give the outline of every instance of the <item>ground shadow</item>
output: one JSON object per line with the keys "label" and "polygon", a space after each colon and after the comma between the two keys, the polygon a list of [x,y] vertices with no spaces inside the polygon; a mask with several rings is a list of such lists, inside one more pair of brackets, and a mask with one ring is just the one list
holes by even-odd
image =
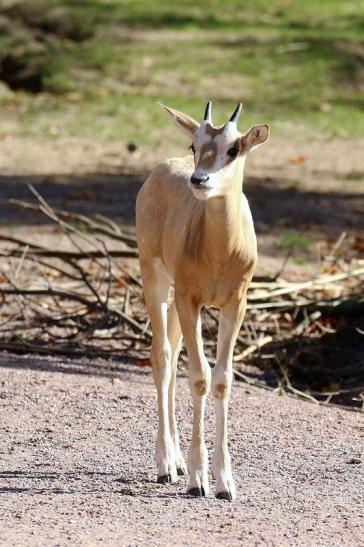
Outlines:
{"label": "ground shadow", "polygon": [[139,367],[134,365],[129,361],[118,362],[113,356],[112,360],[96,359],[88,359],[56,358],[49,356],[44,357],[37,355],[26,354],[22,355],[0,352],[0,368],[7,368],[21,370],[28,370],[60,373],[92,376],[125,379],[125,373],[132,374],[139,377],[138,381],[150,373],[150,367]]}
{"label": "ground shadow", "polygon": [[[133,227],[135,220],[135,202],[138,191],[147,175],[131,176],[101,174],[74,176],[63,175],[41,177],[29,176],[0,176],[0,214],[3,226],[9,225],[42,225],[50,223],[49,219],[42,215],[17,209],[9,204],[9,199],[19,199],[29,201],[35,201],[27,186],[32,183],[51,206],[87,215],[101,214],[123,224]],[[364,229],[364,196],[357,193],[303,191],[280,179],[269,177],[262,178],[246,177],[244,184],[244,190],[250,202],[258,233],[272,227],[282,226],[297,229],[308,224],[318,225],[323,232],[341,231],[347,229]]]}
{"label": "ground shadow", "polygon": [[[10,470],[0,471],[0,481],[6,481],[6,484],[0,484],[0,494],[20,494],[41,495],[73,495],[104,494],[114,494],[124,496],[139,496],[150,498],[162,498],[191,497],[183,492],[165,492],[161,486],[144,475],[132,478],[120,477],[117,472],[109,472],[87,471],[83,470],[71,472],[54,471],[49,472],[30,470]],[[148,489],[144,489],[144,485],[148,485]]]}

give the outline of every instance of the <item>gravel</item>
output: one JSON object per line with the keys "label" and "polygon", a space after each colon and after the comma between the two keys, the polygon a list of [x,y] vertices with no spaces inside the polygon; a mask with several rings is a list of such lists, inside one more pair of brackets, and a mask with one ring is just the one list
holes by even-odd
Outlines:
{"label": "gravel", "polygon": [[[111,545],[297,545],[358,546],[364,543],[363,469],[364,421],[361,414],[333,407],[324,407],[235,383],[230,408],[230,444],[239,499],[233,503],[215,500],[212,478],[212,494],[207,499],[193,499],[186,496],[187,477],[181,477],[177,485],[157,485],[153,452],[156,433],[156,398],[150,369],[123,365],[116,371],[112,364],[101,360],[72,360],[4,354],[0,355],[0,422],[2,442],[0,448],[0,545],[18,546]],[[177,394],[181,440],[185,452],[191,435],[191,406],[187,380],[182,372]],[[206,440],[211,455],[214,437],[214,417],[212,400],[207,407]]]}

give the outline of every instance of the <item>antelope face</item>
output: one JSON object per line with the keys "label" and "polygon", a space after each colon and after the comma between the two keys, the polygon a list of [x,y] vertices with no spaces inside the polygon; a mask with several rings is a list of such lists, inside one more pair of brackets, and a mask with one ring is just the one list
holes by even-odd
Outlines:
{"label": "antelope face", "polygon": [[204,200],[217,196],[225,195],[233,186],[233,182],[238,177],[241,181],[246,155],[249,151],[267,140],[269,133],[268,125],[259,125],[252,128],[244,135],[237,130],[237,122],[243,106],[240,102],[227,124],[217,127],[212,126],[211,104],[210,100],[206,107],[204,121],[200,124],[185,114],[166,107],[164,107],[182,129],[194,141],[191,147],[194,154],[195,168],[191,176],[189,184],[196,198]]}
{"label": "antelope face", "polygon": [[224,194],[231,187],[231,182],[240,171],[242,173],[244,162],[244,157],[240,152],[240,141],[241,135],[238,131],[235,123],[229,122],[220,127],[213,127],[209,121],[204,121],[195,132],[193,142],[192,149],[194,154],[195,168],[190,180],[190,186],[195,196],[199,199],[205,199]]}

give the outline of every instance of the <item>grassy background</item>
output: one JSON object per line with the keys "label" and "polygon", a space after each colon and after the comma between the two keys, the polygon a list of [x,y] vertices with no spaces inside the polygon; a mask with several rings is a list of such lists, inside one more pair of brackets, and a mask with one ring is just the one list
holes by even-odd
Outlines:
{"label": "grassy background", "polygon": [[[216,123],[222,122],[241,98],[246,104],[245,125],[269,121],[275,134],[300,139],[310,139],[316,136],[354,138],[364,133],[364,2],[360,0],[223,0],[77,0],[2,0],[0,7],[0,79],[9,81],[9,70],[14,72],[18,81],[0,85],[1,133],[43,138],[58,138],[72,135],[102,140],[122,139],[152,146],[166,139],[180,139],[165,119],[165,115],[153,104],[157,99],[184,110],[200,120],[207,98],[214,101]],[[29,89],[29,75],[34,76],[38,89]]]}

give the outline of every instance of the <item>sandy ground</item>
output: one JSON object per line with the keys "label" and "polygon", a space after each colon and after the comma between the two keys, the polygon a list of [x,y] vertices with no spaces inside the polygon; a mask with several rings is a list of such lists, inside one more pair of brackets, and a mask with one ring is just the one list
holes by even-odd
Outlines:
{"label": "sandy ground", "polygon": [[[50,140],[23,139],[18,137],[4,136],[0,142],[0,165],[1,175],[27,175],[106,174],[148,172],[160,161],[168,157],[185,154],[189,143],[182,135],[178,145],[163,141],[154,149],[134,143],[136,150],[132,153],[128,151],[128,142],[97,142],[92,140],[73,138]],[[320,187],[327,191],[338,187],[344,180],[347,189],[360,191],[358,182],[364,183],[363,149],[364,140],[336,139],[330,140],[318,138],[314,141],[302,141],[279,137],[272,135],[267,143],[256,151],[250,154],[247,163],[247,172],[254,176],[275,178],[293,182],[302,188],[317,190],[317,181],[321,182]]]}
{"label": "sandy ground", "polygon": [[[155,481],[153,450],[156,431],[155,391],[149,369],[119,366],[101,361],[88,362],[2,355],[0,359],[1,373],[0,402],[2,441],[0,479],[0,544],[18,546],[95,545],[318,545],[363,546],[364,528],[363,491],[364,485],[363,463],[364,425],[363,415],[331,407],[321,407],[236,383],[233,390],[230,415],[230,442],[239,499],[233,503],[217,500],[211,495],[205,499],[188,498],[184,493],[188,480],[183,476],[176,485],[158,485]],[[178,414],[184,451],[189,442],[191,409],[187,380],[182,376],[178,386]],[[207,410],[207,444],[211,455],[214,436],[214,416],[211,401]]]}

